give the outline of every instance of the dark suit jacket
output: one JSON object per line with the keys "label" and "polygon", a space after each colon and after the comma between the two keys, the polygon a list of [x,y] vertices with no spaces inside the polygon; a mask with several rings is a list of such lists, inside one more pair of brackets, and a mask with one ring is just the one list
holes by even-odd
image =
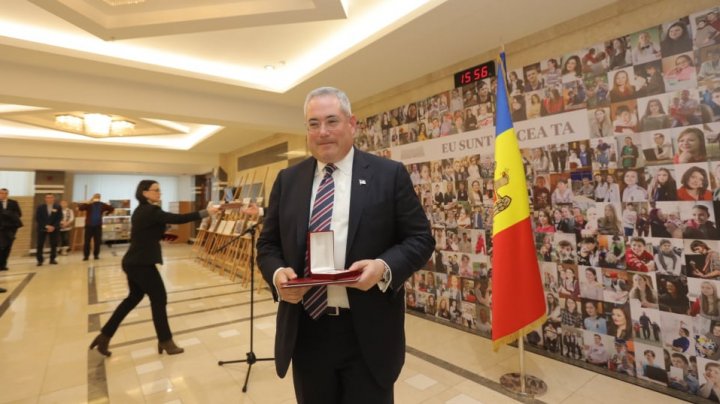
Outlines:
{"label": "dark suit jacket", "polygon": [[78,210],[86,212],[85,227],[92,227],[90,215],[92,214],[92,210],[94,206],[98,206],[100,210],[100,223],[98,226],[102,226],[102,217],[107,214],[114,212],[114,207],[110,205],[103,202],[98,201],[98,202],[87,203],[83,203],[78,205]]}
{"label": "dark suit jacket", "polygon": [[7,203],[7,208],[3,210],[2,202],[0,202],[0,228],[5,230],[9,230],[14,231],[23,226],[23,224],[21,220],[22,214],[21,210],[17,201],[8,198]]}
{"label": "dark suit jacket", "polygon": [[60,225],[62,218],[62,211],[60,205],[57,203],[53,204],[53,209],[52,213],[48,214],[47,205],[43,203],[37,207],[35,217],[37,225],[38,231],[45,231],[45,226],[50,225],[55,227],[55,231],[59,231]]}
{"label": "dark suit jacket", "polygon": [[[404,362],[405,348],[404,323],[404,281],[429,261],[435,243],[428,222],[417,197],[406,169],[399,163],[356,150],[354,156],[345,268],[358,260],[381,258],[388,264],[392,272],[391,290],[383,293],[376,286],[365,292],[352,288],[346,289],[362,355],[379,384],[389,387],[396,381]],[[297,165],[281,171],[273,186],[263,228],[257,243],[258,262],[264,278],[272,286],[273,273],[280,267],[292,267],[299,276],[303,277],[313,178],[317,166],[315,158],[310,158]],[[280,377],[284,377],[292,358],[303,308],[302,304],[292,304],[281,301],[278,308],[275,353],[276,370]]]}
{"label": "dark suit jacket", "polygon": [[200,212],[194,212],[183,214],[177,214],[163,211],[160,206],[155,205],[148,203],[141,203],[134,211],[131,218],[131,230],[130,245],[122,261],[122,266],[139,266],[152,265],[163,262],[160,242],[166,231],[166,224],[179,224],[186,223],[197,220],[201,218]]}

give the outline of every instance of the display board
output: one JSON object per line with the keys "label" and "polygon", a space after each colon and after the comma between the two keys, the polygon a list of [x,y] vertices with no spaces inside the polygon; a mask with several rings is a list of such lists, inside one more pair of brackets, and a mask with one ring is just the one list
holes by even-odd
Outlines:
{"label": "display board", "polygon": [[122,200],[110,200],[109,204],[114,208],[113,212],[102,217],[102,239],[104,243],[109,244],[127,242],[130,240],[131,217],[130,208],[130,199],[124,199]]}
{"label": "display board", "polygon": [[[561,55],[556,55],[508,72],[508,82],[513,120],[527,172],[537,252],[547,303],[548,322],[525,339],[551,356],[560,356],[616,374],[626,380],[642,380],[679,391],[684,399],[696,400],[698,395],[718,402],[720,381],[720,205],[720,12],[715,9],[702,11]],[[487,78],[362,119],[356,138],[356,147],[405,163],[432,228],[437,247],[430,263],[405,283],[408,310],[488,337],[491,331],[492,273],[492,229],[495,78]]]}

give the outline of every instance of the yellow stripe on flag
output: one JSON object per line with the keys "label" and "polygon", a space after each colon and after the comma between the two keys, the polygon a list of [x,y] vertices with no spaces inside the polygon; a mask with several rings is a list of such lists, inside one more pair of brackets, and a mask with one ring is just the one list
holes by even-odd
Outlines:
{"label": "yellow stripe on flag", "polygon": [[[496,211],[493,220],[493,235],[494,235],[529,217],[528,194],[523,162],[518,150],[518,143],[512,127],[495,138],[496,165],[494,175],[495,182],[494,187],[496,198],[495,207]],[[508,204],[503,203],[504,199]]]}

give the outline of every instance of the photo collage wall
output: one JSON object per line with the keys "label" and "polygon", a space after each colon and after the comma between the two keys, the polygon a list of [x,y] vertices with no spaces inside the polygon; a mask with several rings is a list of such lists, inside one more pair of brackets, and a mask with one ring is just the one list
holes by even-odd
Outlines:
{"label": "photo collage wall", "polygon": [[[633,377],[720,402],[720,129],[720,7],[697,13],[508,71],[508,82],[512,115],[526,168],[538,258],[546,297],[548,322],[526,337],[527,342],[550,353]],[[407,310],[488,336],[491,332],[493,160],[495,78],[489,78],[369,117],[359,124],[356,147],[405,163],[431,225],[437,246],[430,263],[406,282]]]}

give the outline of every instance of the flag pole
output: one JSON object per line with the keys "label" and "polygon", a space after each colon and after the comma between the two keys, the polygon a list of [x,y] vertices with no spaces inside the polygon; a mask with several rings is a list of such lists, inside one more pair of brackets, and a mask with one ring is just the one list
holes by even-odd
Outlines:
{"label": "flag pole", "polygon": [[[524,336],[544,323],[547,317],[544,313],[532,321],[521,326],[513,332],[501,336],[497,339],[493,334],[493,342],[495,351],[502,344],[510,343],[517,339],[518,343],[520,364],[520,373],[513,372],[502,375],[499,382],[507,389],[523,397],[532,397],[544,394],[547,390],[547,384],[540,378],[530,375],[526,375],[525,366]],[[509,104],[510,96],[506,83],[506,70],[504,48],[503,43],[501,50],[498,66],[498,97],[496,114],[500,113],[500,108],[503,108],[503,123],[507,124],[509,120],[510,138],[517,142],[512,125],[512,120],[510,116]],[[498,144],[496,138],[496,154],[495,158],[497,163]],[[519,157],[519,147],[514,145],[515,151]],[[493,238],[497,235],[494,222],[493,233]],[[497,125],[500,125],[501,119],[497,118]],[[526,195],[525,191],[521,191],[521,195]],[[499,100],[504,98],[502,105]],[[507,209],[506,205],[500,212]],[[504,199],[511,199],[504,195]],[[499,205],[496,199],[495,206]],[[498,181],[496,168],[496,181]],[[523,203],[528,204],[527,199]],[[496,137],[498,131],[496,126]],[[494,299],[499,295],[495,294]],[[499,213],[494,212],[494,216]],[[533,254],[532,259],[536,259]],[[505,178],[508,182],[511,180]],[[494,260],[498,257],[494,256]]]}
{"label": "flag pole", "polygon": [[531,398],[542,395],[547,392],[547,384],[540,378],[533,375],[527,375],[525,367],[525,358],[524,337],[523,332],[518,332],[519,363],[520,367],[519,372],[511,372],[504,374],[500,377],[500,384],[508,390],[522,397],[526,397]]}
{"label": "flag pole", "polygon": [[526,392],[525,368],[524,357],[524,336],[519,336],[518,343],[520,354],[520,394],[524,395],[528,394]]}

